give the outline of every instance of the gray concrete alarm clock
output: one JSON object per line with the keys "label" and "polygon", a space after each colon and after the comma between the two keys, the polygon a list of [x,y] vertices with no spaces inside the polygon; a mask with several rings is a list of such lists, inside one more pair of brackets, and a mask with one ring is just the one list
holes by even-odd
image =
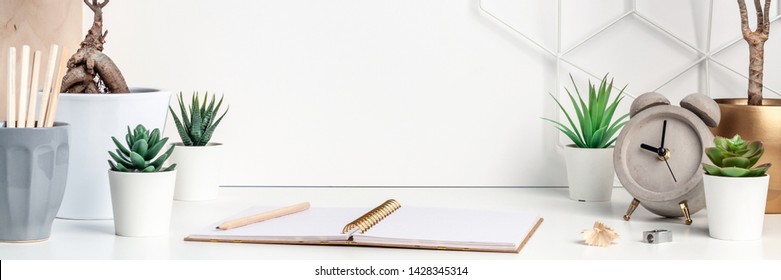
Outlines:
{"label": "gray concrete alarm clock", "polygon": [[706,160],[704,149],[712,144],[714,138],[708,127],[716,127],[720,120],[720,111],[716,102],[703,94],[690,94],[682,100],[679,107],[670,104],[669,100],[659,93],[652,92],[641,95],[630,106],[630,119],[617,137],[614,153],[614,166],[617,176],[625,188],[633,197],[624,219],[628,221],[638,205],[642,205],[651,212],[666,217],[685,217],[686,224],[692,224],[691,215],[705,207],[701,163]]}

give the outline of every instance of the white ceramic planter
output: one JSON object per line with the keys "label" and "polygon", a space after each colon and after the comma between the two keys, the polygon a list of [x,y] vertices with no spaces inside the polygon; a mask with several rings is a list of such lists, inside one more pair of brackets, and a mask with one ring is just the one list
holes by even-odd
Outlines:
{"label": "white ceramic planter", "polygon": [[218,193],[222,162],[222,143],[210,143],[205,146],[185,146],[180,143],[175,143],[176,147],[169,158],[169,162],[177,164],[176,169],[178,173],[174,195],[174,199],[185,201],[199,201],[216,199]]}
{"label": "white ceramic planter", "polygon": [[613,166],[613,147],[600,149],[593,149],[579,148],[573,145],[569,145],[564,148],[565,161],[567,169],[567,174],[570,198],[574,200],[589,202],[608,201],[611,199],[615,172]]}
{"label": "white ceramic planter", "polygon": [[770,176],[756,177],[745,177],[741,178],[714,176],[704,174],[703,177],[709,229],[710,236],[717,239],[730,240],[755,240],[762,237],[765,208]]}
{"label": "white ceramic planter", "polygon": [[144,237],[165,235],[169,232],[171,212],[176,175],[176,171],[146,173],[134,172],[118,172],[109,170],[110,191],[114,217],[115,231],[116,235],[131,237]]}
{"label": "white ceramic planter", "polygon": [[149,89],[131,88],[131,94],[61,94],[59,98],[57,121],[70,123],[71,127],[71,166],[69,170],[63,202],[57,216],[61,218],[78,219],[112,219],[112,211],[108,179],[105,174],[107,167],[108,151],[117,149],[109,137],[114,136],[123,141],[127,126],[133,128],[139,123],[150,129],[159,128],[163,130],[167,115],[171,93]]}

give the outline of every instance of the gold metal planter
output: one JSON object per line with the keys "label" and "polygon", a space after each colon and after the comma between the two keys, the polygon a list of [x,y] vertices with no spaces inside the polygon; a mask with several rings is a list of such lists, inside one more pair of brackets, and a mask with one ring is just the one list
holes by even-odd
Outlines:
{"label": "gold metal planter", "polygon": [[773,166],[769,169],[770,179],[766,208],[766,213],[781,213],[781,99],[769,99],[765,98],[762,106],[747,106],[747,99],[715,99],[721,109],[721,121],[718,127],[711,129],[716,136],[731,137],[736,134],[740,134],[745,140],[759,140],[764,143],[765,152],[759,163],[770,162]]}

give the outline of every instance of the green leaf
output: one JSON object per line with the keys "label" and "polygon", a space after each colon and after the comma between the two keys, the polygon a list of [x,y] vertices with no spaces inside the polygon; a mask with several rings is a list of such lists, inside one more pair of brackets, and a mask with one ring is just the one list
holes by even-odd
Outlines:
{"label": "green leaf", "polygon": [[748,169],[735,167],[725,167],[720,169],[720,171],[723,176],[730,177],[746,177],[749,173],[750,172]]}
{"label": "green leaf", "polygon": [[719,136],[718,136],[714,138],[714,142],[715,146],[716,147],[722,150],[727,150],[728,148],[727,139],[723,137]]}
{"label": "green leaf", "polygon": [[[215,101],[216,101],[216,95],[213,95],[210,103],[209,106],[204,109],[203,120],[203,130],[206,131],[212,121],[213,118],[216,113],[217,112],[213,110]],[[204,101],[208,101],[208,97],[207,99],[206,97]],[[206,102],[204,102],[205,106]]]}
{"label": "green leaf", "polygon": [[127,126],[127,133],[125,137],[125,138],[127,145],[128,148],[132,147],[133,143],[134,143],[134,139],[132,137],[132,133],[129,126]]}
{"label": "green leaf", "polygon": [[[214,109],[215,114],[218,113],[224,98],[224,93],[221,97],[221,98],[217,105]],[[214,121],[214,119],[213,117],[210,121],[209,126],[211,126]]]}
{"label": "green leaf", "polygon": [[131,151],[143,156],[144,155],[146,155],[148,148],[148,144],[147,140],[142,138],[134,143],[133,147],[132,147]]}
{"label": "green leaf", "polygon": [[183,127],[181,122],[178,118],[174,113],[172,109],[173,108],[168,107],[171,112],[174,119],[175,124],[177,128],[177,130],[182,141],[185,146],[192,146],[193,144],[191,139],[184,127]]}
{"label": "green leaf", "polygon": [[[578,98],[583,116],[580,121],[581,127],[581,132],[584,140],[584,144],[587,144],[586,141],[591,138],[592,131],[591,129],[590,114],[587,106],[583,100],[576,83],[575,83],[574,79],[570,73],[570,78],[572,82]],[[577,106],[575,103],[573,106]]]}
{"label": "green leaf", "polygon": [[[184,128],[187,135],[189,135],[189,129],[191,127],[190,118],[188,115],[186,108],[183,101],[182,92],[179,93],[179,97],[178,99],[181,112],[181,115],[184,126],[182,127]],[[187,137],[189,140],[189,136]],[[173,115],[173,110],[172,113]]]}
{"label": "green leaf", "polygon": [[721,167],[723,166],[722,163],[724,158],[726,157],[721,150],[715,147],[710,147],[705,149],[705,152],[707,156],[711,161],[714,164]]}
{"label": "green leaf", "polygon": [[147,166],[146,162],[145,162],[143,157],[137,153],[131,151],[130,156],[131,161],[135,169],[142,170]]}
{"label": "green leaf", "polygon": [[107,160],[110,166],[110,170],[117,171],[119,171],[115,164],[110,160]]}
{"label": "green leaf", "polygon": [[[565,115],[566,118],[577,136],[578,139],[582,139],[581,136],[576,127],[570,116],[556,97],[549,93],[549,94],[554,100]],[[579,118],[581,114],[576,106],[575,108]],[[572,99],[572,97],[570,94],[570,98]]]}
{"label": "green leaf", "polygon": [[[608,129],[603,138],[604,138],[605,143],[602,143],[598,146],[603,148],[607,147],[614,142],[616,138],[613,136],[627,123],[625,122],[619,122],[621,123],[616,122]],[[625,115],[623,116],[627,116],[629,115]],[[606,142],[610,142],[609,144]]]}
{"label": "green leaf", "polygon": [[202,117],[200,113],[199,106],[197,99],[197,95],[193,97],[193,102],[191,107],[192,119],[192,124],[190,128],[191,129],[190,133],[190,137],[193,143],[199,143],[202,135],[203,134]]}
{"label": "green leaf", "polygon": [[747,176],[751,177],[755,177],[764,176],[769,168],[771,167],[771,163],[767,163],[760,165],[753,168],[749,170],[749,174]]}
{"label": "green leaf", "polygon": [[590,142],[591,144],[590,148],[599,148],[601,143],[605,142],[603,138],[606,131],[607,127],[602,127],[595,132]]}
{"label": "green leaf", "polygon": [[166,138],[164,138],[149,149],[144,159],[148,161],[153,159],[159,152],[164,146],[168,140],[167,136]]}
{"label": "green leaf", "polygon": [[731,157],[729,158],[725,158],[722,162],[722,166],[727,167],[750,168],[750,163],[749,159],[741,157]]}
{"label": "green leaf", "polygon": [[575,145],[581,148],[587,148],[586,144],[581,141],[570,129],[560,123],[550,119],[544,118],[543,119],[552,123],[555,124],[556,128],[558,129],[572,140]]}
{"label": "green leaf", "polygon": [[158,168],[163,165],[165,161],[166,161],[173,151],[175,146],[173,145],[171,145],[167,151],[151,163],[149,163],[157,168]]}
{"label": "green leaf", "polygon": [[720,168],[709,164],[703,163],[702,162],[703,168],[707,174],[717,176],[721,176]]}
{"label": "green leaf", "polygon": [[204,96],[203,101],[201,104],[200,112],[201,116],[205,116],[206,110],[206,105],[208,102],[208,91],[206,91]]}
{"label": "green leaf", "polygon": [[111,170],[115,171],[124,172],[130,172],[132,171],[128,169],[119,164],[115,165],[114,164],[111,160],[108,160],[109,164],[110,164]]}
{"label": "green leaf", "polygon": [[[598,128],[604,127],[603,123],[603,119],[605,116],[605,111],[611,89],[607,87],[606,83],[607,77],[606,75],[602,80],[599,89],[597,93],[597,99],[595,111],[597,109],[596,118],[594,119],[595,127]],[[612,87],[612,80],[611,85]]]}
{"label": "green leaf", "polygon": [[122,145],[116,138],[112,136],[111,138],[112,140],[115,144],[121,153],[119,154],[129,154],[130,152],[127,148]]}
{"label": "green leaf", "polygon": [[118,166],[127,167],[125,168],[131,169],[133,168],[133,164],[131,162],[127,161],[113,153],[112,151],[108,151],[109,154],[112,159],[116,162]]}
{"label": "green leaf", "polygon": [[[130,161],[129,157],[129,153],[127,154],[123,154],[119,149],[115,149],[115,152],[116,150],[118,156],[125,162],[129,163]],[[128,167],[132,167],[132,165],[127,165]]]}
{"label": "green leaf", "polygon": [[164,172],[171,171],[175,170],[176,164],[174,163],[164,170],[162,171]]}
{"label": "green leaf", "polygon": [[225,111],[220,118],[218,118],[216,122],[208,128],[208,129],[204,134],[199,145],[200,146],[205,146],[209,141],[214,131],[217,127],[223,118],[227,113],[228,112],[230,107],[228,107]]}
{"label": "green leaf", "polygon": [[152,132],[148,141],[148,146],[154,146],[159,140],[161,136],[159,129],[155,128]]}

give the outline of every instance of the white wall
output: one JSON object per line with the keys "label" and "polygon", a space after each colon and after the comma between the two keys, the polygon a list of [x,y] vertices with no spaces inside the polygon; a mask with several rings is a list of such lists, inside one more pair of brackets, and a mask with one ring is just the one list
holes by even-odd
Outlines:
{"label": "white wall", "polygon": [[[484,0],[483,7],[497,18],[480,10],[476,0],[406,0],[384,1],[351,0],[221,1],[188,1],[114,0],[104,9],[104,26],[109,32],[105,51],[122,69],[131,86],[150,86],[189,93],[195,90],[224,93],[231,110],[213,139],[227,144],[223,185],[410,186],[509,186],[566,184],[561,156],[557,145],[566,141],[538,117],[558,117],[558,112],[546,92],[559,92],[558,80],[571,72],[582,84],[588,76],[565,61],[600,76],[609,71],[619,85],[628,84],[630,96],[654,89],[702,56],[631,15],[571,52],[564,52],[634,7],[633,1],[562,0],[561,48],[558,44],[557,1]],[[639,13],[671,31],[707,56],[739,36],[738,10],[734,1],[714,0],[712,41],[708,48],[709,1],[636,1]],[[691,91],[709,92],[714,96],[744,96],[745,79],[710,62],[702,62],[659,90],[676,102]],[[772,37],[767,47],[766,85],[781,90],[781,40]],[[738,43],[713,56],[719,61],[744,74],[748,55],[744,43]],[[551,55],[498,21],[505,22],[560,57]],[[85,8],[84,30],[91,24],[91,12]],[[174,127],[169,123],[166,133],[176,139]],[[777,20],[770,32],[781,30]],[[625,113],[631,99],[622,108]]]}

